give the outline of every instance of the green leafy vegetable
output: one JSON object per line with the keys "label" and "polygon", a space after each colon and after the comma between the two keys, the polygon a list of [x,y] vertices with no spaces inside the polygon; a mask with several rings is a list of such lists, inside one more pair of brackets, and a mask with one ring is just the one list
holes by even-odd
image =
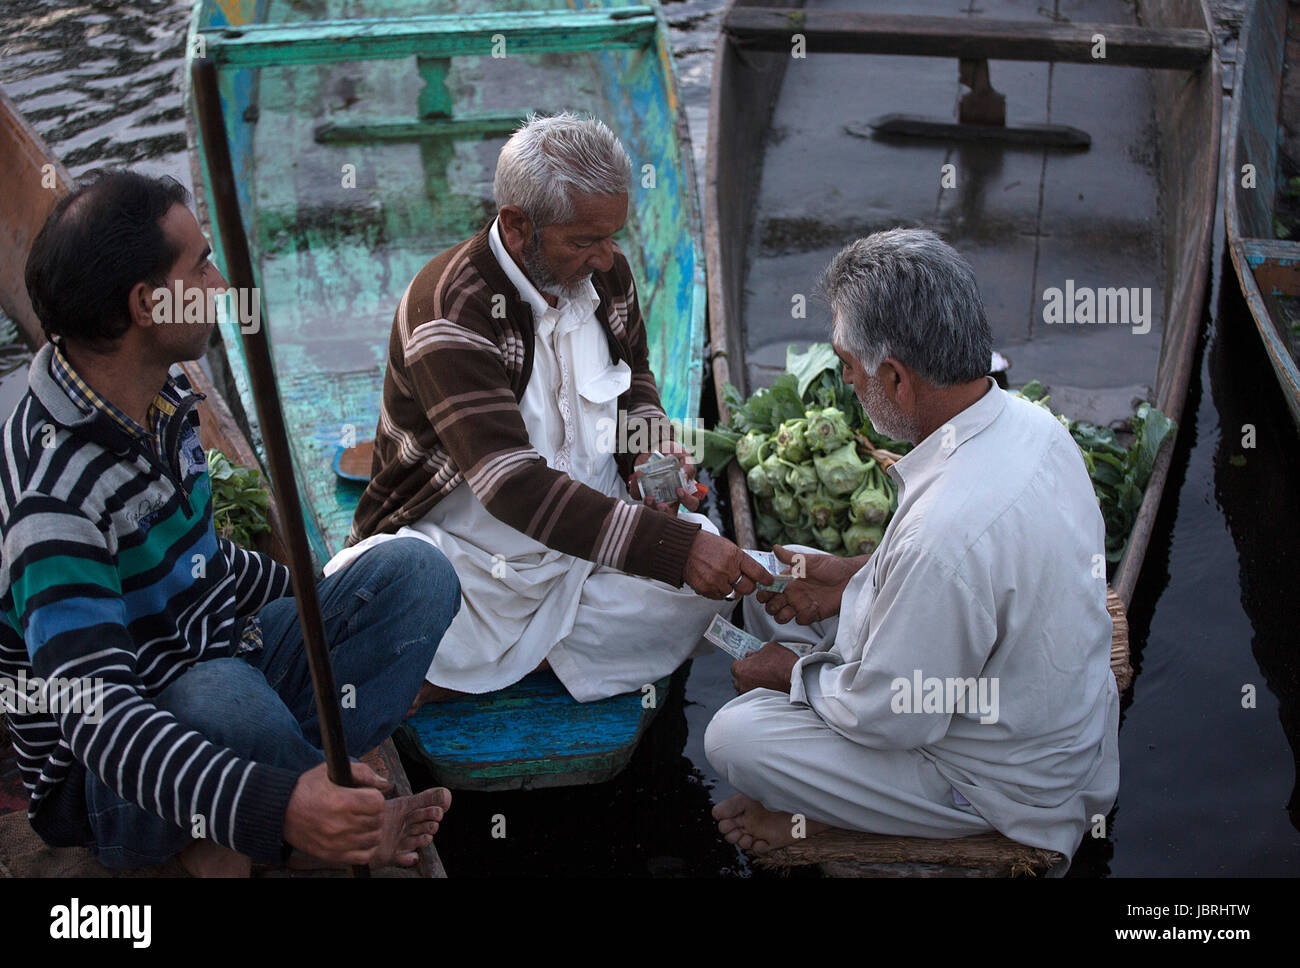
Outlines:
{"label": "green leafy vegetable", "polygon": [[270,504],[269,494],[263,486],[258,471],[233,465],[220,450],[209,449],[206,456],[212,486],[213,522],[216,533],[245,548],[253,547],[257,535],[271,530],[267,515]]}
{"label": "green leafy vegetable", "polygon": [[[895,485],[878,462],[863,457],[871,452],[862,442],[902,457],[913,445],[876,432],[851,387],[844,383],[838,358],[829,344],[813,344],[801,352],[788,348],[786,372],[744,401],[734,386],[723,386],[723,398],[731,414],[727,424],[719,428],[707,467],[718,476],[734,456],[745,471],[749,489],[756,499],[756,526],[759,537],[767,543],[805,543],[848,556],[868,553],[877,546],[899,502]],[[1055,415],[1076,441],[1092,482],[1106,527],[1106,557],[1113,563],[1121,558],[1161,447],[1177,426],[1156,408],[1142,403],[1131,418],[1131,440],[1112,429]],[[1050,412],[1046,388],[1034,379],[1016,393]]]}

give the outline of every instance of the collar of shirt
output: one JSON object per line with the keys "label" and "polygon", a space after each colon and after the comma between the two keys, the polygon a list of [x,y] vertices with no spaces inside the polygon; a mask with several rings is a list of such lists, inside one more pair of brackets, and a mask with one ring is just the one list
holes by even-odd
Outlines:
{"label": "collar of shirt", "polygon": [[148,415],[153,431],[144,428],[124,411],[102,397],[79,376],[56,344],[51,360],[51,376],[73,402],[85,413],[102,412],[111,418],[131,436],[150,445],[162,457],[163,441],[167,423],[175,413],[181,397],[180,390],[171,374],[150,405]]}
{"label": "collar of shirt", "polygon": [[599,298],[589,278],[585,281],[579,294],[571,296],[561,293],[557,295],[558,305],[551,307],[543,295],[521,270],[505,247],[500,235],[499,218],[494,220],[489,233],[489,247],[509,280],[532,309],[536,328],[539,333],[548,332],[553,326],[560,325],[559,335],[588,320],[599,303]]}
{"label": "collar of shirt", "polygon": [[965,442],[990,425],[1006,407],[1006,395],[991,377],[987,377],[989,388],[986,393],[943,425],[935,430],[908,453],[890,467],[887,473],[903,486],[917,481],[930,474],[937,473],[943,463]]}

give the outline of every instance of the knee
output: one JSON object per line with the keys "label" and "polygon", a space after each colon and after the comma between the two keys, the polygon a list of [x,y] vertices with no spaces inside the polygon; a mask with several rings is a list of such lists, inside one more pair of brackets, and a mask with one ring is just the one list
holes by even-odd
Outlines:
{"label": "knee", "polygon": [[447,613],[449,621],[458,611],[461,604],[461,586],[456,572],[446,557],[436,546],[420,538],[402,537],[382,544],[370,550],[367,555],[381,555],[374,565],[384,576],[384,585],[393,589],[408,601],[424,601],[433,605],[438,611]]}
{"label": "knee", "polygon": [[240,658],[228,657],[203,661],[192,667],[159,694],[155,701],[159,707],[171,713],[181,723],[213,742],[240,751],[256,746],[266,732],[297,731],[297,720],[259,670]]}
{"label": "knee", "polygon": [[707,726],[704,738],[705,756],[721,776],[730,778],[735,772],[744,768],[752,760],[755,750],[750,738],[753,734],[752,718],[744,705],[733,702],[725,706],[716,713]]}

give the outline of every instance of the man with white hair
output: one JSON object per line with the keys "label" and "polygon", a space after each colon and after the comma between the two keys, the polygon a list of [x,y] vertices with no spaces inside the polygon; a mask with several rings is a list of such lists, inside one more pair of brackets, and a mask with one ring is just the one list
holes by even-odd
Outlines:
{"label": "man with white hair", "polygon": [[[698,514],[694,487],[677,489],[688,511],[632,498],[639,488],[634,467],[656,450],[688,456],[672,436],[648,362],[647,338],[629,265],[613,240],[627,218],[631,161],[618,140],[604,123],[567,114],[530,118],[501,149],[493,187],[499,213],[489,226],[430,261],[407,288],[395,315],[371,480],[358,505],[347,547],[325,569],[329,575],[361,550],[397,535],[416,535],[437,545],[460,577],[464,605],[446,633],[415,704],[456,694],[494,692],[548,665],[576,700],[590,701],[637,689],[671,672],[694,652],[714,614],[770,576]],[[642,445],[635,454],[616,449],[622,443]],[[623,423],[626,435],[608,432]]]}
{"label": "man with white hair", "polygon": [[[986,375],[992,340],[972,269],[931,231],[894,229],[849,244],[830,264],[821,283],[834,312],[833,344],[870,420],[879,431],[917,446],[888,470],[898,489],[898,509],[873,555],[854,559],[808,553],[805,578],[791,582],[779,596],[763,592],[745,602],[745,625],[766,640],[814,642],[815,650],[802,659],[773,641],[732,667],[741,696],[720,709],[705,733],[706,756],[739,793],[714,808],[726,840],[758,853],[832,827],[890,835],[946,838],[997,830],[1016,841],[1072,855],[1086,829],[1110,810],[1118,790],[1118,697],[1109,664],[1111,622],[1105,606],[1104,526],[1083,461],[1070,435],[1048,411],[1004,392]],[[808,629],[777,628],[792,620]]]}

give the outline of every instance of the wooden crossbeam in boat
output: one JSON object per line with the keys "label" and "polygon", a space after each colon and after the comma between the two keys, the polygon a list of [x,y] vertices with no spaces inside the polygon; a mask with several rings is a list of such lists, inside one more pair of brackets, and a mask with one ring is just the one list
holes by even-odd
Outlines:
{"label": "wooden crossbeam in boat", "polygon": [[[1207,31],[1192,29],[1157,29],[1111,24],[1072,24],[968,18],[782,8],[733,6],[724,17],[723,29],[735,42],[749,49],[790,52],[794,33],[803,34],[808,52],[882,54],[1048,62],[1052,61],[1195,71],[1211,58],[1213,40]],[[1104,58],[1094,57],[1097,33],[1105,37]]]}
{"label": "wooden crossbeam in boat", "polygon": [[512,133],[524,123],[528,111],[489,115],[485,114],[445,118],[417,119],[386,119],[348,124],[326,122],[317,127],[313,139],[323,144],[370,143],[388,141],[413,141],[444,136],[465,137],[478,136],[489,137]]}
{"label": "wooden crossbeam in boat", "polygon": [[649,6],[573,11],[552,10],[497,12],[469,15],[442,15],[249,25],[201,31],[206,54],[221,67],[266,67],[335,62],[399,58],[414,55],[426,57],[489,56],[502,49],[510,55],[643,47],[652,42],[656,23],[653,11]]}
{"label": "wooden crossbeam in boat", "polygon": [[1300,296],[1300,243],[1283,240],[1246,238],[1240,240],[1243,254],[1253,273],[1257,284],[1264,295]]}

